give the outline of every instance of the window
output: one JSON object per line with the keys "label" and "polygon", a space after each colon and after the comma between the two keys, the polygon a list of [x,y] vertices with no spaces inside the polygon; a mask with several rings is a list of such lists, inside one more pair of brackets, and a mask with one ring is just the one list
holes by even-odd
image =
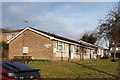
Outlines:
{"label": "window", "polygon": [[112,51],[114,49],[112,48],[109,50]]}
{"label": "window", "polygon": [[63,47],[63,50],[65,50],[65,43],[62,43]]}
{"label": "window", "polygon": [[90,50],[86,48],[84,51],[85,54],[87,54],[91,51]]}
{"label": "window", "polygon": [[118,47],[118,51],[120,51],[120,47]]}
{"label": "window", "polygon": [[7,34],[7,40],[10,40],[13,36],[13,34],[9,34],[8,36]]}
{"label": "window", "polygon": [[65,50],[65,43],[61,42],[57,42],[57,50]]}
{"label": "window", "polygon": [[28,47],[23,47],[23,54],[29,53],[28,52]]}
{"label": "window", "polygon": [[75,46],[75,53],[80,53],[80,47],[79,46]]}
{"label": "window", "polygon": [[[116,47],[116,51],[120,51],[120,47]],[[110,50],[110,51],[114,51],[114,47],[113,46]]]}
{"label": "window", "polygon": [[118,51],[118,48],[116,48],[116,51]]}
{"label": "window", "polygon": [[85,55],[87,52],[85,48],[84,51]]}
{"label": "window", "polygon": [[77,46],[75,46],[75,53],[79,52],[78,51]]}
{"label": "window", "polygon": [[95,50],[93,50],[93,54],[95,54]]}
{"label": "window", "polygon": [[87,49],[87,53],[90,53],[90,49]]}
{"label": "window", "polygon": [[79,46],[78,48],[78,52],[80,55],[80,51],[81,51]]}
{"label": "window", "polygon": [[72,44],[71,47],[70,46],[71,49],[72,54],[73,52],[74,46]]}

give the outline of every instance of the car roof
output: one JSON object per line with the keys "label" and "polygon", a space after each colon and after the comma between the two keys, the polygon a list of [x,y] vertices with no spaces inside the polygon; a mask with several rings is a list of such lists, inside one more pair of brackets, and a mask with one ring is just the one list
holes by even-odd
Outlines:
{"label": "car roof", "polygon": [[15,70],[19,71],[30,70],[34,70],[36,69],[26,64],[18,62],[13,62],[13,63],[9,61],[4,61],[3,60],[2,65],[4,68],[7,67],[5,68],[9,70],[8,67],[9,69],[10,67],[10,72],[13,68],[15,72]]}

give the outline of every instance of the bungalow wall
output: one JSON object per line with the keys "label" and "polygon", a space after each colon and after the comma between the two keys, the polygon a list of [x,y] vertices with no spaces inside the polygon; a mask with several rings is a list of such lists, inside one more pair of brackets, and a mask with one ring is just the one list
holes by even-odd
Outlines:
{"label": "bungalow wall", "polygon": [[[27,30],[24,32],[15,39],[9,43],[9,58],[13,58],[15,56],[24,56],[22,55],[27,56],[32,56],[32,58],[37,58],[52,59],[53,57],[53,44],[52,46],[53,41],[50,40],[50,39],[40,35],[36,33],[29,30]],[[27,48],[26,51],[27,49],[26,53],[23,52],[26,47]]]}
{"label": "bungalow wall", "polygon": [[15,56],[32,56],[32,58],[42,59],[59,60],[63,60],[61,59],[65,60],[72,59],[77,60],[90,59],[91,56],[91,59],[96,58],[95,55],[94,53],[93,55],[93,49],[81,47],[80,44],[78,44],[70,42],[66,43],[68,42],[59,41],[55,40],[52,40],[48,38],[30,30],[27,30],[21,34],[12,41],[9,44],[9,58],[13,58]]}
{"label": "bungalow wall", "polygon": [[104,56],[104,49],[99,47],[98,48],[97,53],[97,57],[100,58]]}
{"label": "bungalow wall", "polygon": [[94,48],[92,51],[91,49],[91,59],[96,59],[97,54],[96,53]]}
{"label": "bungalow wall", "polygon": [[58,42],[60,41],[53,41],[53,52],[54,60],[61,60],[61,56],[63,59],[64,60],[68,60],[69,54],[68,55],[69,49],[68,44],[66,43],[60,42],[62,43],[61,46],[63,47],[64,45],[64,49],[58,49]]}
{"label": "bungalow wall", "polygon": [[[59,41],[54,41],[54,42],[53,46],[54,44],[53,50],[54,56],[54,60],[62,60],[60,59],[66,60],[70,59],[77,60],[85,60],[92,59],[96,59],[96,55],[95,48],[88,48],[80,47],[79,45],[75,45],[62,42],[60,42],[60,46],[63,46],[62,50],[59,50],[59,46],[58,45]],[[70,51],[71,53],[71,58],[69,55]],[[71,47],[69,47],[70,44]]]}
{"label": "bungalow wall", "polygon": [[85,48],[84,53],[84,58],[85,60],[90,59],[96,59],[95,49]]}
{"label": "bungalow wall", "polygon": [[[76,47],[78,46],[75,45],[62,42],[58,41],[54,41],[54,42],[53,46],[54,44],[53,50],[54,56],[54,60],[61,60],[63,57],[63,60],[74,59],[79,59],[80,61],[80,52],[76,52]],[[62,46],[62,49],[60,49],[61,47],[59,46]],[[71,55],[69,54],[71,51]],[[78,48],[80,49],[80,47]],[[58,46],[58,44],[59,44],[59,45]],[[69,51],[69,49],[70,49],[70,50]],[[79,50],[79,51],[80,51],[81,50]],[[62,58],[61,59],[61,57],[62,57]]]}

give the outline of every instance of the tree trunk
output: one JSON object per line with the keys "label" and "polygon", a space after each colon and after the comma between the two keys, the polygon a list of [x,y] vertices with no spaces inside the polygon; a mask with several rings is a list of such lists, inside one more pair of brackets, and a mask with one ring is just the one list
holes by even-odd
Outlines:
{"label": "tree trunk", "polygon": [[117,41],[115,41],[114,53],[114,60],[116,57],[116,53]]}

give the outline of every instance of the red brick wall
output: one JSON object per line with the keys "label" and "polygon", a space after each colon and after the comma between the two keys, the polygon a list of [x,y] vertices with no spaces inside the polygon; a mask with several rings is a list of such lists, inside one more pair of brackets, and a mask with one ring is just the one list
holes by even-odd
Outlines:
{"label": "red brick wall", "polygon": [[[32,56],[32,58],[39,58],[52,59],[53,57],[53,47],[52,42],[49,38],[43,36],[29,30],[28,30],[24,32],[15,39],[14,40],[10,42],[9,47],[9,58],[13,58],[13,56],[23,56],[23,46],[26,47],[28,47],[28,54],[25,55],[28,56]],[[45,47],[46,44],[51,44],[52,46],[48,47],[50,48]]]}
{"label": "red brick wall", "polygon": [[9,54],[8,55],[8,50],[4,50],[0,51],[1,53],[2,51],[2,58],[8,58]]}

